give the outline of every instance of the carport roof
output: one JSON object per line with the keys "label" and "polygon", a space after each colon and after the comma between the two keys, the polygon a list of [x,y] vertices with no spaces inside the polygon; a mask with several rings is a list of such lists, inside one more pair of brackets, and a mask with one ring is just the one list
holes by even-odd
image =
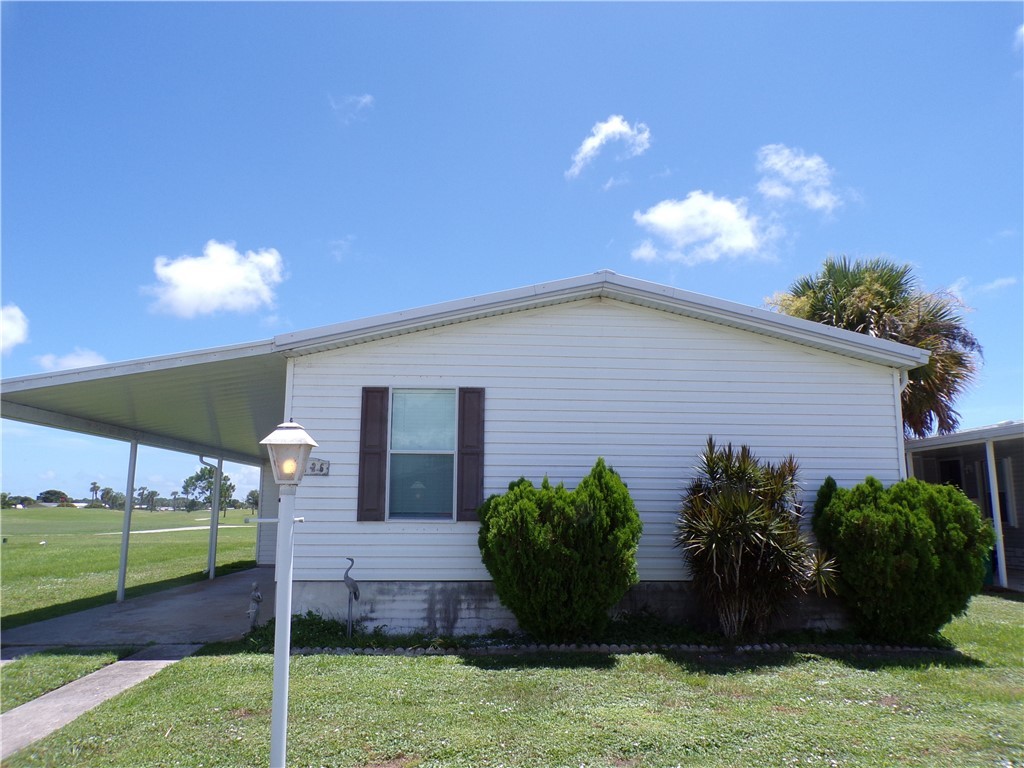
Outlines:
{"label": "carport roof", "polygon": [[962,447],[974,445],[983,445],[989,441],[996,442],[1011,440],[1024,440],[1024,421],[1003,421],[997,424],[981,427],[967,429],[943,435],[937,435],[925,438],[911,439],[906,441],[906,450],[913,453],[937,449]]}
{"label": "carport roof", "polygon": [[5,418],[122,440],[137,440],[141,444],[252,464],[263,460],[259,442],[282,420],[286,375],[286,358],[266,342],[10,379],[4,381],[0,414]]}
{"label": "carport roof", "polygon": [[927,362],[928,353],[919,349],[604,271],[588,275],[278,336],[267,341],[3,380],[0,395],[0,414],[5,418],[123,440],[245,463],[261,463],[266,453],[259,443],[284,417],[288,358],[476,319],[589,298],[609,298],[736,328],[900,370],[912,369]]}

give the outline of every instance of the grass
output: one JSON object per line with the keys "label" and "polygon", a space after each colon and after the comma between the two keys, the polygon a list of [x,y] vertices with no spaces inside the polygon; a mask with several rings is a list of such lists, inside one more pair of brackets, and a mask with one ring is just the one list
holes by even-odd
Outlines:
{"label": "grass", "polygon": [[5,663],[0,669],[0,712],[5,712],[87,675],[128,655],[132,649],[121,648],[109,650],[91,649],[87,651],[69,650],[55,650],[38,653]]}
{"label": "grass", "polygon": [[[121,511],[89,509],[34,508],[25,510],[7,509],[0,512],[0,530],[5,540],[0,561],[0,626],[7,629],[115,601],[117,586],[123,516]],[[132,517],[132,536],[129,548],[126,597],[132,597],[202,579],[207,565],[209,513],[155,512],[135,510]],[[216,567],[221,574],[255,565],[255,523],[239,528],[219,528]],[[231,510],[220,525],[241,525],[249,510]],[[169,528],[176,529],[202,525],[202,530],[142,534],[138,532]]]}
{"label": "grass", "polygon": [[[688,654],[473,656],[305,656],[292,659],[289,731],[289,765],[409,768],[433,766],[607,766],[635,768],[650,766],[1024,766],[1021,719],[1024,697],[1024,605],[1012,595],[986,595],[975,598],[966,616],[954,621],[943,634],[958,650],[916,655],[780,653],[701,657]],[[264,653],[235,653],[188,658],[83,716],[67,727],[10,759],[8,766],[242,766],[266,764],[269,751],[272,657]]]}

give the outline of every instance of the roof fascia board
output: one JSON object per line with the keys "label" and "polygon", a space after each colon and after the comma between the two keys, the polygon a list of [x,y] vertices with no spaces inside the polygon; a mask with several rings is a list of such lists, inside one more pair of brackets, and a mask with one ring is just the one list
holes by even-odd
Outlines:
{"label": "roof fascia board", "polygon": [[938,448],[955,447],[1018,439],[1024,439],[1024,421],[1014,421],[942,435],[906,440],[906,450],[909,454]]}
{"label": "roof fascia board", "polygon": [[[928,362],[930,354],[925,350],[897,342],[871,337],[867,335],[705,295],[616,275],[610,283],[617,287],[608,291],[610,297],[624,300],[639,299],[639,303],[692,317],[738,328],[868,361],[910,370]],[[659,296],[665,297],[660,305],[651,302]]]}
{"label": "roof fascia board", "polygon": [[557,304],[579,299],[600,296],[603,287],[602,283],[594,281],[590,275],[430,305],[302,331],[279,335],[273,340],[277,349],[293,356],[305,355],[397,335],[405,334],[464,321]]}
{"label": "roof fascia board", "polygon": [[7,419],[129,442],[135,441],[143,445],[190,454],[212,457],[221,457],[228,461],[258,466],[262,463],[262,457],[249,455],[219,448],[140,431],[133,430],[110,424],[53,412],[17,403],[3,402],[1,416]]}
{"label": "roof fascia board", "polygon": [[199,365],[274,353],[275,349],[272,340],[176,354],[145,358],[64,371],[48,372],[4,379],[2,383],[5,394],[45,387],[104,379],[143,373],[158,372],[185,366]]}
{"label": "roof fascia board", "polygon": [[930,354],[921,349],[756,308],[604,271],[599,273],[412,309],[274,337],[275,348],[290,356],[305,355],[474,319],[594,297],[607,297],[745,330],[869,362],[907,370],[925,364]]}

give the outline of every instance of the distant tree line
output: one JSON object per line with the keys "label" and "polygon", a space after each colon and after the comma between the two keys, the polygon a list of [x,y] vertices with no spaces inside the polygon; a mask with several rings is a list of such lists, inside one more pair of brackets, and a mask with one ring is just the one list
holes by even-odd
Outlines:
{"label": "distant tree line", "polygon": [[[132,500],[133,508],[154,511],[161,509],[184,510],[188,512],[209,508],[212,504],[215,475],[214,468],[204,466],[184,480],[180,491],[173,491],[167,496],[163,496],[156,490],[144,486],[134,489]],[[78,503],[84,503],[86,507],[120,509],[125,506],[126,495],[109,487],[101,487],[99,483],[91,482],[88,497],[77,500],[59,489],[47,489],[35,497],[12,495],[6,492],[0,493],[0,504],[1,508],[29,507],[41,505],[74,506]],[[256,510],[260,496],[257,490],[250,490],[243,501],[234,498],[235,486],[227,474],[221,476],[220,501],[222,510],[246,508]]]}

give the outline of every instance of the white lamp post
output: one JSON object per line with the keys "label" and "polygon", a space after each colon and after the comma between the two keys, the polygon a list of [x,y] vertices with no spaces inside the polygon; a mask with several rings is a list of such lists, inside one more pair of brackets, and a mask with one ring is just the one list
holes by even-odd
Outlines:
{"label": "white lamp post", "polygon": [[292,584],[294,513],[296,488],[303,476],[311,450],[318,445],[299,424],[290,422],[281,424],[260,443],[268,447],[275,481],[280,487],[276,557],[277,571],[275,606],[275,637],[270,768],[285,768],[286,758]]}

